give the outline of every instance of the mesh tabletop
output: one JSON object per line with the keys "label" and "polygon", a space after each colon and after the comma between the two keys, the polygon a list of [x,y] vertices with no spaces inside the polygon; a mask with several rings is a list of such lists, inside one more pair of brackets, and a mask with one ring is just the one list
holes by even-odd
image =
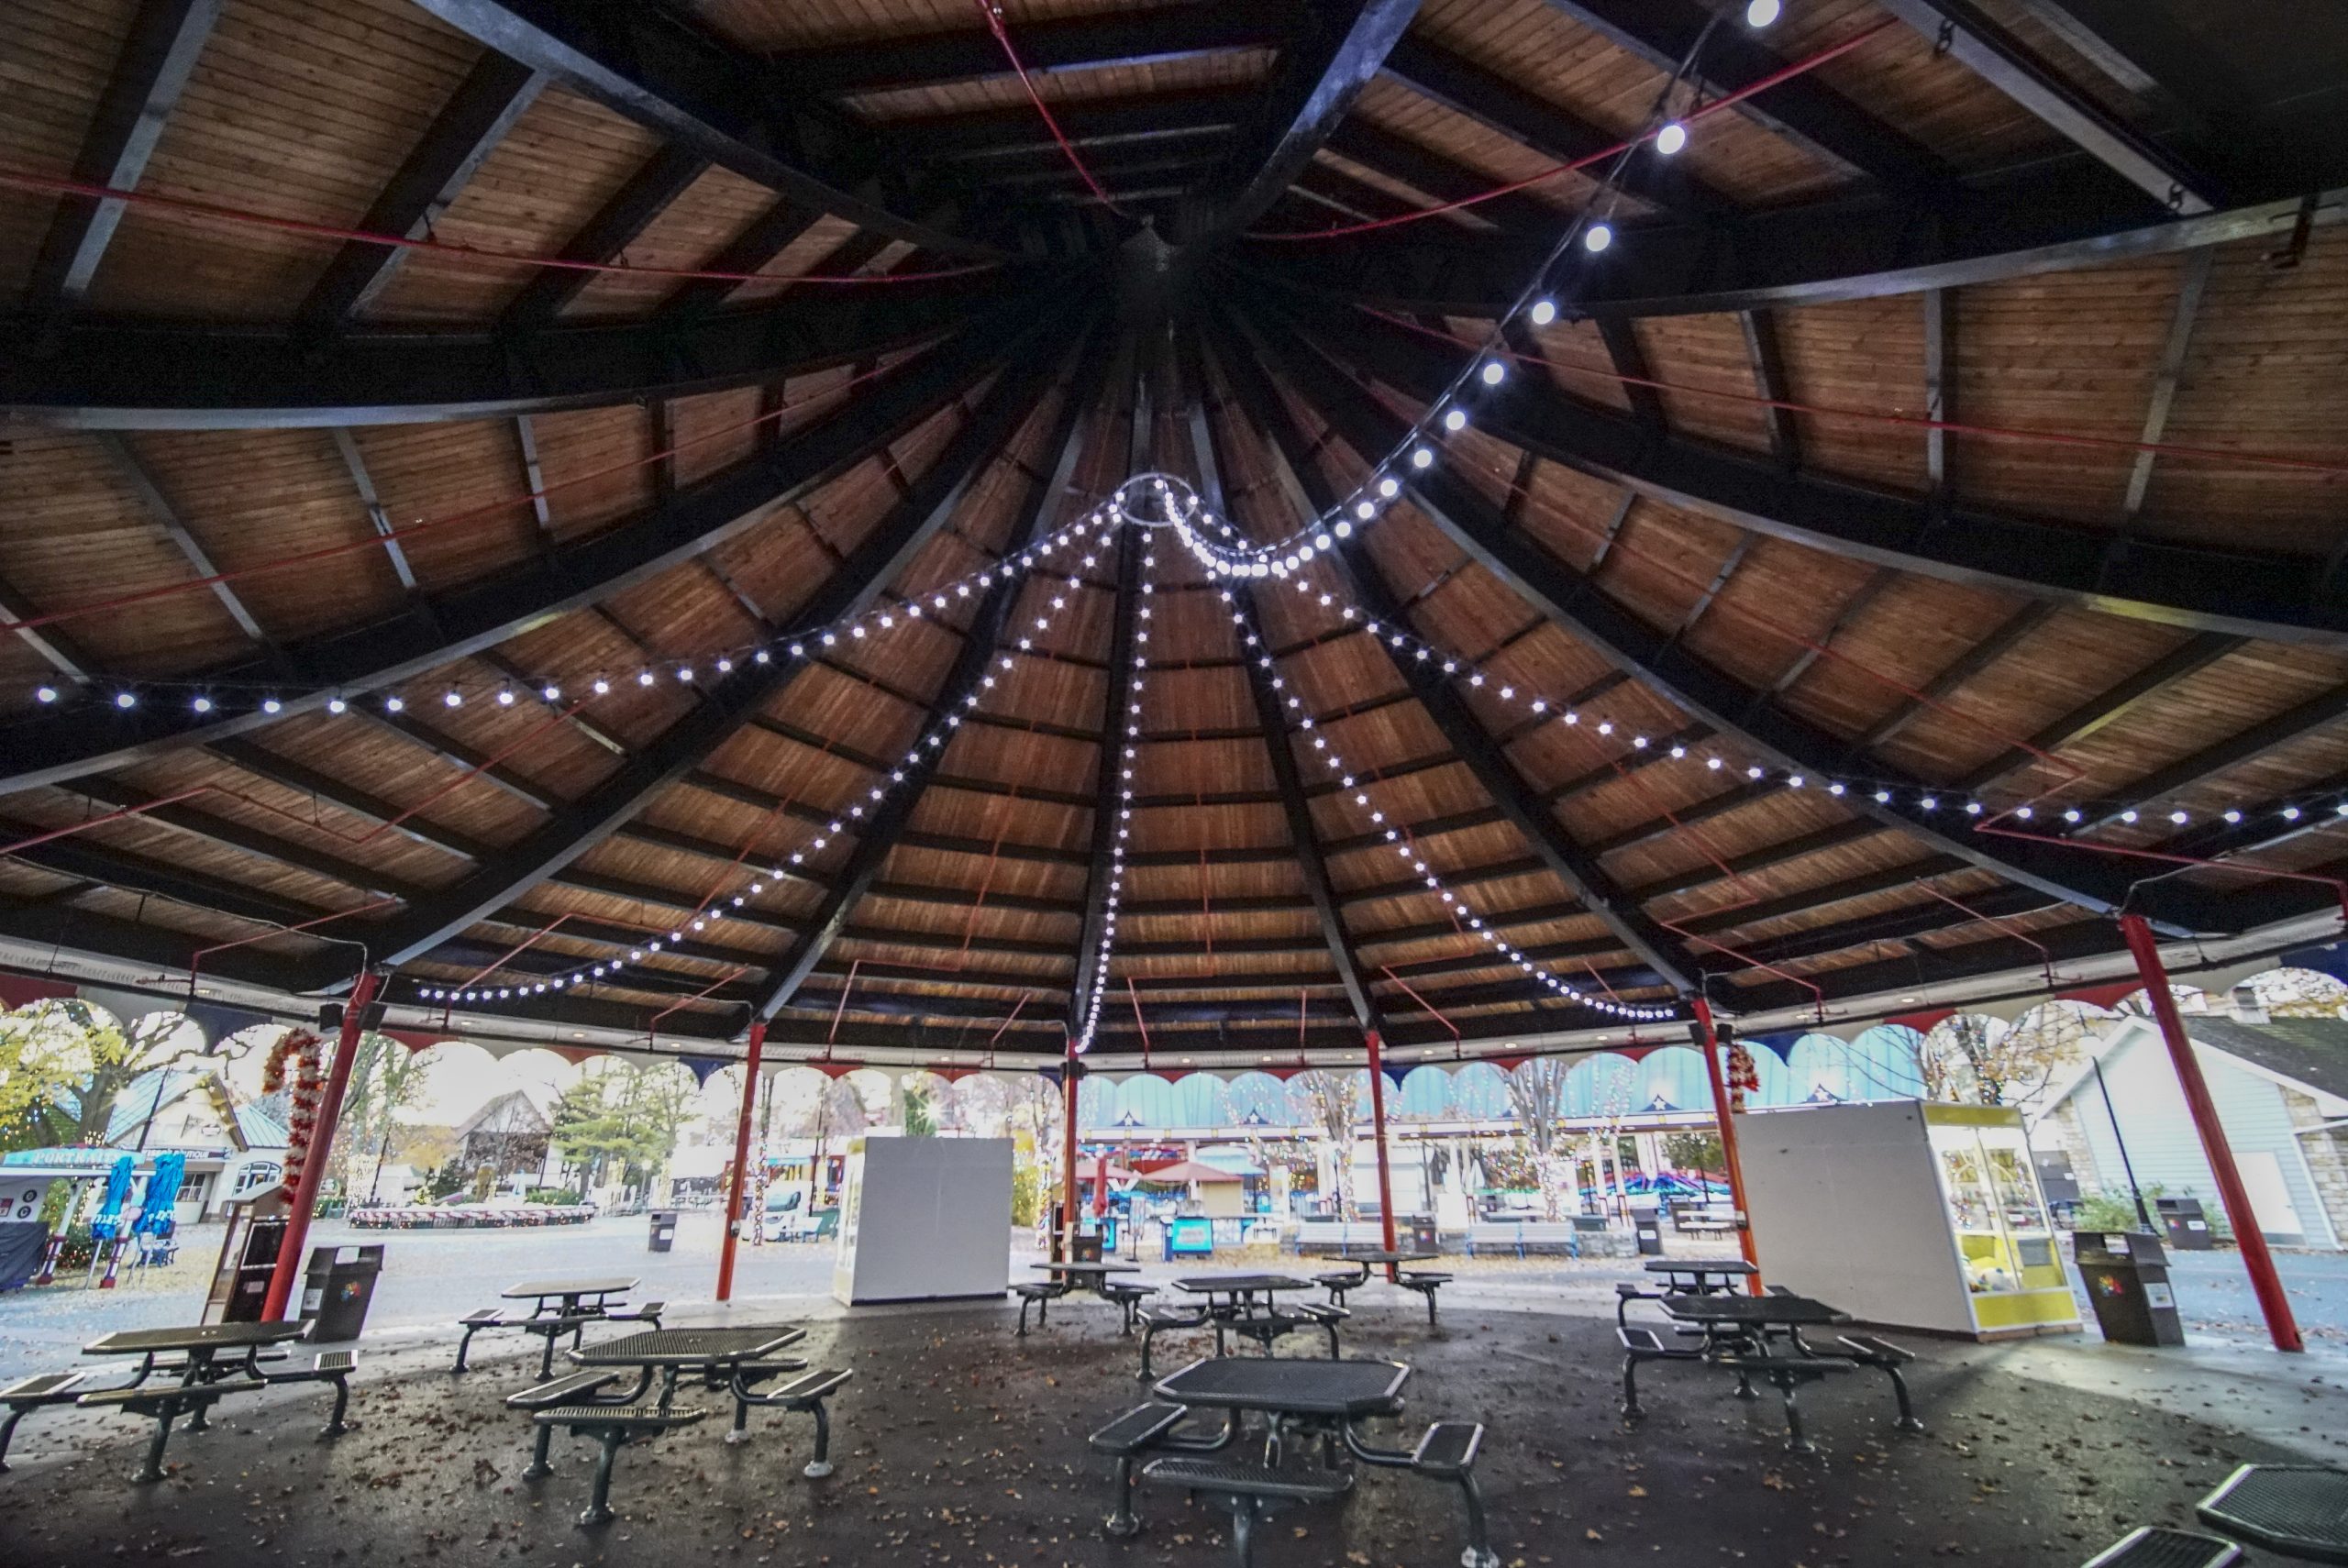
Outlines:
{"label": "mesh tabletop", "polygon": [[1262,1274],[1229,1274],[1191,1276],[1176,1280],[1178,1288],[1199,1294],[1245,1293],[1313,1289],[1312,1282],[1287,1275]]}
{"label": "mesh tabletop", "polygon": [[161,1353],[253,1348],[300,1339],[309,1333],[309,1322],[232,1323],[120,1331],[109,1333],[83,1346],[83,1353],[94,1355],[144,1354]]}
{"label": "mesh tabletop", "polygon": [[1382,1250],[1367,1252],[1346,1252],[1339,1254],[1340,1261],[1368,1264],[1396,1264],[1434,1259],[1438,1254],[1433,1252],[1416,1251]]}
{"label": "mesh tabletop", "polygon": [[2348,1472],[2318,1466],[2254,1464],[2242,1467],[2198,1507],[2200,1518],[2223,1532],[2296,1558],[2321,1562],[2348,1563]]}
{"label": "mesh tabletop", "polygon": [[1849,1321],[1848,1314],[1825,1303],[1800,1297],[1669,1296],[1658,1304],[1672,1318],[1691,1322],[1754,1327],[1791,1327],[1823,1326]]}
{"label": "mesh tabletop", "polygon": [[1129,1264],[1103,1262],[1066,1262],[1062,1263],[1040,1263],[1030,1265],[1034,1269],[1059,1275],[1104,1276],[1112,1274],[1140,1273],[1138,1265]]}
{"label": "mesh tabletop", "polygon": [[567,1352],[570,1359],[581,1366],[677,1366],[711,1364],[755,1360],[805,1338],[804,1329],[772,1326],[735,1329],[688,1329],[648,1331]]}
{"label": "mesh tabletop", "polygon": [[549,1278],[528,1280],[511,1286],[500,1293],[504,1299],[545,1298],[559,1297],[605,1296],[626,1293],[640,1282],[634,1276],[583,1276],[576,1278]]}
{"label": "mesh tabletop", "polygon": [[1161,1398],[1193,1407],[1268,1410],[1312,1416],[1360,1417],[1393,1409],[1412,1369],[1401,1364],[1384,1361],[1336,1361],[1297,1358],[1217,1357],[1200,1360],[1175,1372],[1155,1386]]}
{"label": "mesh tabletop", "polygon": [[1656,1275],[1705,1274],[1737,1276],[1750,1276],[1757,1272],[1755,1266],[1742,1258],[1683,1259],[1649,1258],[1643,1263],[1645,1272]]}

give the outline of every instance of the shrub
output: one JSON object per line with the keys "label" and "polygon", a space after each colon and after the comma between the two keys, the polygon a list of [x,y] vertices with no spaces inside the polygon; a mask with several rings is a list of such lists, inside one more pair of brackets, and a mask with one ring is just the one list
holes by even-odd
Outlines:
{"label": "shrub", "polygon": [[566,1187],[537,1187],[527,1189],[524,1196],[524,1202],[529,1204],[553,1206],[577,1206],[581,1201],[581,1196],[577,1190]]}

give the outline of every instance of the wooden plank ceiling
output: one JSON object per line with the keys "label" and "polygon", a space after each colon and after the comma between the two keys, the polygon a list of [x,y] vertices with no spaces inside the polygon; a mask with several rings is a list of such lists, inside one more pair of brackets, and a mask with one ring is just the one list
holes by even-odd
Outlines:
{"label": "wooden plank ceiling", "polygon": [[[2178,932],[2241,932],[2323,908],[2343,852],[2332,809],[2348,785],[2348,435],[2335,396],[2348,359],[2341,119],[2238,73],[2225,103],[2154,68],[2185,0],[2147,0],[2141,36],[2101,39],[2060,0],[2002,6],[2054,86],[1981,76],[1916,22],[1929,0],[1793,0],[1767,33],[1731,7],[1684,71],[1711,0],[1013,1],[1003,25],[1049,127],[980,16],[945,0],[713,0],[593,12],[513,0],[23,0],[0,19],[0,274],[8,351],[0,366],[0,940],[301,994],[332,993],[365,955],[407,1017],[440,989],[498,993],[460,1017],[713,1043],[768,1017],[778,1046],[1058,1055],[1100,937],[1114,928],[1099,1050],[1247,1063],[1359,1042],[1499,1043],[1603,1024],[1526,969],[1629,1004],[1672,1007],[1700,985],[1727,1013],[1878,995],[2112,950],[2123,901]],[[1035,556],[1132,473],[1179,474],[1254,539],[1285,538],[1343,499],[1503,323],[1512,374],[1380,522],[1280,581],[1232,591],[1172,546],[1091,536]],[[1556,272],[1556,320],[1512,318],[1509,302],[1588,202],[1607,203],[1616,243]],[[1776,83],[1697,122],[1680,157],[1588,161],[1646,123],[1678,72],[1674,106]],[[1131,757],[1114,754],[1132,647],[1148,671]],[[2240,861],[2229,871],[2121,858],[2078,843]],[[1525,960],[1497,955],[1430,879],[1466,898]],[[911,785],[883,790],[949,713],[958,721]],[[2343,22],[2291,48],[2348,56]],[[1112,909],[1106,848],[1131,867]]]}

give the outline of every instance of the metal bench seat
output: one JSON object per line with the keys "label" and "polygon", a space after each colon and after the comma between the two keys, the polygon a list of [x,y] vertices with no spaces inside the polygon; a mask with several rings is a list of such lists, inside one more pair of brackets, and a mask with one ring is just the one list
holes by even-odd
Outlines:
{"label": "metal bench seat", "polygon": [[139,1469],[131,1476],[135,1483],[150,1483],[163,1480],[162,1460],[173,1422],[183,1415],[191,1417],[190,1430],[196,1430],[196,1420],[205,1415],[213,1404],[233,1393],[259,1390],[263,1385],[249,1381],[190,1385],[134,1386],[94,1391],[81,1396],[75,1404],[85,1408],[116,1408],[154,1420],[155,1430]]}
{"label": "metal bench seat", "polygon": [[1348,1309],[1339,1305],[1307,1302],[1298,1305],[1290,1309],[1308,1322],[1319,1325],[1327,1332],[1330,1358],[1335,1360],[1341,1355],[1337,1325],[1349,1320],[1351,1315]]}
{"label": "metal bench seat", "polygon": [[1366,1269],[1351,1269],[1317,1273],[1312,1277],[1314,1282],[1326,1291],[1333,1305],[1342,1308],[1346,1305],[1345,1297],[1349,1291],[1362,1287],[1367,1283],[1368,1274]]}
{"label": "metal bench seat", "polygon": [[648,1323],[654,1330],[661,1327],[661,1319],[666,1304],[664,1300],[651,1300],[631,1307],[616,1308],[601,1314],[601,1320],[615,1322],[637,1322]]}
{"label": "metal bench seat", "polygon": [[542,1427],[566,1426],[573,1434],[598,1439],[601,1449],[589,1507],[577,1517],[580,1526],[593,1526],[605,1522],[614,1517],[606,1503],[616,1451],[628,1442],[659,1435],[703,1420],[708,1412],[701,1408],[587,1405],[558,1406],[537,1412],[533,1419]]}
{"label": "metal bench seat", "polygon": [[1623,1397],[1621,1410],[1625,1419],[1638,1419],[1645,1414],[1637,1397],[1635,1375],[1638,1364],[1651,1361],[1690,1361],[1699,1359],[1700,1352],[1688,1348],[1667,1344],[1654,1330],[1644,1326],[1618,1325],[1617,1337],[1625,1353],[1623,1377]]}
{"label": "metal bench seat", "polygon": [[1032,1304],[1037,1309],[1037,1327],[1047,1326],[1048,1319],[1048,1301],[1065,1297],[1069,1289],[1067,1284],[1057,1282],[1013,1282],[1010,1288],[1021,1300],[1017,1337],[1024,1337],[1027,1332],[1027,1308]]}
{"label": "metal bench seat", "polygon": [[1115,1507],[1103,1527],[1113,1536],[1128,1537],[1138,1532],[1142,1525],[1131,1504],[1134,1457],[1157,1444],[1190,1414],[1186,1407],[1154,1401],[1132,1408],[1088,1437],[1088,1445],[1092,1451],[1115,1457],[1117,1490]]}
{"label": "metal bench seat", "polygon": [[1170,1457],[1151,1461],[1142,1471],[1144,1480],[1184,1488],[1226,1503],[1233,1511],[1232,1541],[1238,1568],[1252,1568],[1254,1528],[1268,1509],[1277,1505],[1324,1502],[1344,1496],[1353,1485],[1351,1472],[1336,1470],[1277,1470],[1257,1465],[1202,1458]]}
{"label": "metal bench seat", "polygon": [[1154,1339],[1158,1332],[1202,1329],[1210,1326],[1211,1315],[1203,1306],[1169,1305],[1140,1308],[1135,1315],[1143,1329],[1139,1377],[1146,1381],[1152,1378],[1151,1354]]}
{"label": "metal bench seat", "polygon": [[1412,1456],[1412,1467],[1433,1477],[1450,1478],[1473,1469],[1486,1429],[1479,1422],[1450,1421],[1434,1423],[1423,1436]]}
{"label": "metal bench seat", "polygon": [[2146,1527],[2137,1529],[2088,1562],[2082,1568],[2228,1568],[2243,1561],[2242,1550],[2231,1541],[2187,1532]]}
{"label": "metal bench seat", "polygon": [[1858,1364],[1882,1370],[1889,1379],[1895,1394],[1899,1413],[1896,1426],[1902,1430],[1920,1432],[1926,1429],[1914,1413],[1910,1390],[1901,1368],[1914,1358],[1914,1353],[1873,1335],[1847,1334],[1838,1337],[1845,1356]]}
{"label": "metal bench seat", "polygon": [[1436,1291],[1443,1286],[1452,1282],[1455,1276],[1448,1272],[1401,1269],[1397,1271],[1394,1282],[1402,1288],[1417,1292],[1423,1296],[1426,1302],[1431,1328],[1437,1327],[1436,1306]]}
{"label": "metal bench seat", "polygon": [[86,1371],[35,1375],[0,1386],[0,1403],[7,1406],[8,1415],[0,1424],[0,1474],[7,1474],[6,1453],[15,1430],[24,1416],[31,1410],[52,1405],[76,1403]]}
{"label": "metal bench seat", "polygon": [[2253,1544],[2296,1559],[2348,1564],[2348,1473],[2323,1465],[2253,1463],[2241,1466],[2196,1507],[2202,1522]]}
{"label": "metal bench seat", "polygon": [[308,1369],[265,1375],[263,1381],[270,1386],[308,1382],[329,1382],[335,1386],[335,1398],[328,1423],[321,1432],[327,1436],[338,1436],[356,1424],[345,1421],[349,1397],[349,1376],[357,1365],[358,1353],[348,1348],[316,1353]]}
{"label": "metal bench seat", "polygon": [[[619,1379],[618,1371],[592,1368],[510,1394],[504,1401],[506,1408],[532,1412],[569,1406],[606,1387]],[[536,1428],[532,1461],[522,1474],[525,1479],[534,1479],[550,1474],[549,1451],[554,1427],[541,1424]]]}
{"label": "metal bench seat", "polygon": [[1138,1321],[1137,1315],[1141,1305],[1157,1294],[1157,1287],[1133,1282],[1103,1281],[1099,1293],[1120,1307],[1123,1317],[1121,1332],[1129,1336],[1133,1333]]}
{"label": "metal bench seat", "polygon": [[[751,1406],[813,1414],[815,1428],[814,1453],[802,1474],[813,1480],[832,1474],[834,1468],[828,1459],[829,1416],[825,1402],[854,1375],[853,1370],[804,1371],[804,1363],[792,1365],[780,1362],[747,1364],[737,1369],[731,1386],[736,1403],[734,1424],[725,1440],[730,1443],[747,1441],[747,1418]],[[786,1371],[802,1373],[790,1383],[766,1393],[753,1393],[752,1385],[769,1376],[782,1375]]]}

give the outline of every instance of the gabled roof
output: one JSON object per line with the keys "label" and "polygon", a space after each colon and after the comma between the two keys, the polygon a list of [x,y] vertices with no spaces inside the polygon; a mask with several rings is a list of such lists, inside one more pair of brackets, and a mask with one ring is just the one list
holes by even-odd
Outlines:
{"label": "gabled roof", "polygon": [[2323,1094],[2348,1099],[2348,1020],[2331,1018],[2274,1018],[2264,1023],[2249,1023],[2218,1014],[2186,1018],[2187,1034],[2198,1043],[2218,1049]]}

